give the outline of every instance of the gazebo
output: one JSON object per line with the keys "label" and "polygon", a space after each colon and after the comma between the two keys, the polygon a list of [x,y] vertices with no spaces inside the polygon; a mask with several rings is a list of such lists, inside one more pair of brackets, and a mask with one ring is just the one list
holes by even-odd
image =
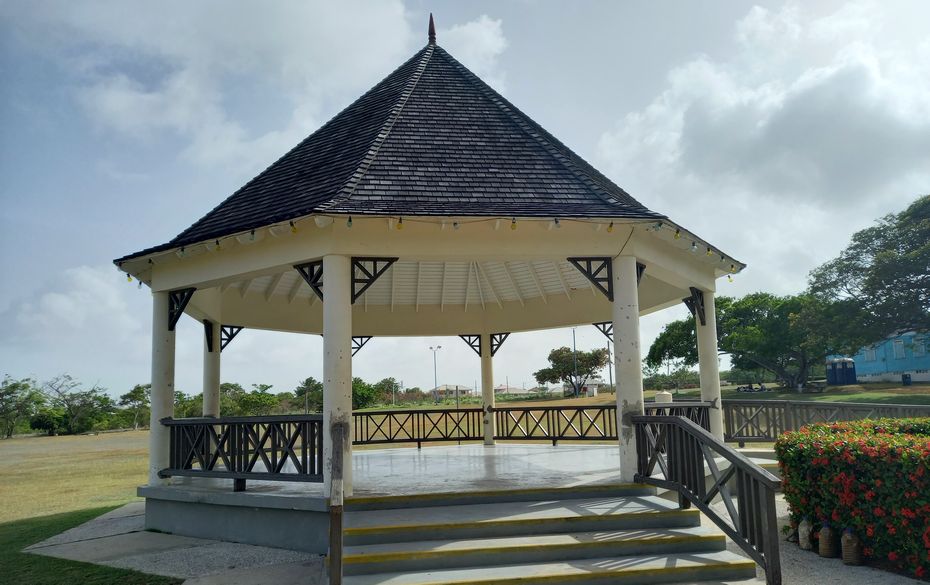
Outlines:
{"label": "gazebo", "polygon": [[[235,430],[225,435],[210,422],[219,412],[221,351],[243,327],[323,335],[324,402],[321,424],[299,427],[293,436],[258,416],[255,424],[269,423],[270,465],[281,472],[286,466],[313,466],[313,451],[322,443],[318,469],[306,470],[312,481],[322,479],[322,497],[330,495],[334,456],[330,430],[340,423],[352,424],[352,356],[373,336],[460,336],[480,356],[482,407],[474,436],[493,446],[497,435],[493,378],[494,354],[511,333],[594,323],[612,339],[616,386],[616,465],[621,482],[634,483],[638,467],[635,416],[644,414],[639,317],[685,302],[696,318],[702,400],[707,406],[707,427],[713,436],[723,439],[714,308],[715,280],[745,268],[742,263],[663,214],[651,210],[590,165],[438,46],[431,20],[428,44],[391,74],[171,241],[117,259],[118,268],[151,287],[153,303],[151,443],[148,486],[139,490],[153,501],[181,466],[215,470],[206,477],[232,478],[242,490],[246,471],[226,459],[232,444],[264,443],[266,438]],[[173,420],[175,325],[184,313],[204,323],[203,430],[194,439]],[[343,490],[353,494],[351,439],[343,447]],[[202,451],[180,452],[183,442],[213,444]],[[199,459],[218,443],[225,445],[227,453],[214,453],[210,462]],[[286,462],[275,464],[276,447]]]}

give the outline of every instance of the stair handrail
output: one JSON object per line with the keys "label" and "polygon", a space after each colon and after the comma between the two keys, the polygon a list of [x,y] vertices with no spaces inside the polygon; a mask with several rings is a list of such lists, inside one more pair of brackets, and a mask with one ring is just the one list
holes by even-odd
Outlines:
{"label": "stair handrail", "polygon": [[[780,480],[691,420],[681,416],[657,415],[634,415],[631,420],[635,428],[638,466],[635,481],[668,489],[678,493],[679,505],[688,509],[692,504],[701,511],[765,570],[767,585],[782,585],[775,494],[780,485]],[[716,511],[710,504],[719,495],[726,509],[728,518]],[[711,487],[707,487],[705,465],[715,481]],[[722,470],[717,465],[717,456],[729,462],[729,466]],[[735,480],[738,497],[734,497],[728,484]]]}

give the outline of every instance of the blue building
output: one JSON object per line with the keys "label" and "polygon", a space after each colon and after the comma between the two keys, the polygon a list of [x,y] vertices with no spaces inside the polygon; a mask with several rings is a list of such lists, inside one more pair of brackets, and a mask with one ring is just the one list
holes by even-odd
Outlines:
{"label": "blue building", "polygon": [[902,374],[910,374],[913,381],[930,381],[930,333],[919,333],[909,332],[890,337],[876,344],[865,347],[853,356],[856,368],[857,377],[860,382],[893,381],[901,381]]}

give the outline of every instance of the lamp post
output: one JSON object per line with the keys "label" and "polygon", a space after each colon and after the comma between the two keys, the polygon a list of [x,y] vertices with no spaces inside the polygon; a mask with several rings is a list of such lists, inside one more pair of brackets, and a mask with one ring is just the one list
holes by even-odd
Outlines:
{"label": "lamp post", "polygon": [[439,400],[438,376],[437,374],[437,355],[438,350],[443,346],[438,345],[434,347],[430,346],[429,349],[433,352],[434,372],[434,392],[436,393],[436,397],[437,403]]}
{"label": "lamp post", "polygon": [[578,380],[577,367],[577,358],[576,335],[576,330],[573,326],[572,330],[573,344],[573,392],[574,396],[578,396],[579,389],[577,384]]}

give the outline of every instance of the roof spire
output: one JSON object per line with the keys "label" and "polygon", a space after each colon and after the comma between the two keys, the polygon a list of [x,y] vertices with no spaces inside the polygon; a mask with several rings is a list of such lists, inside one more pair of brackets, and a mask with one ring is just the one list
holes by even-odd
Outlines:
{"label": "roof spire", "polygon": [[436,32],[432,13],[430,13],[428,31],[428,44],[432,45],[436,45]]}

